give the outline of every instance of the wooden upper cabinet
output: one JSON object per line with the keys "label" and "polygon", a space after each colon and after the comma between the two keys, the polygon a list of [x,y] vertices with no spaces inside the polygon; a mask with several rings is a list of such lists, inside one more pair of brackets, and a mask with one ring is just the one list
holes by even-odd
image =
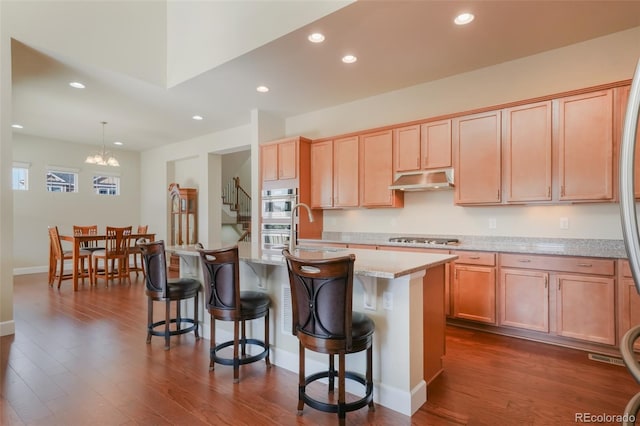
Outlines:
{"label": "wooden upper cabinet", "polygon": [[264,145],[260,146],[260,158],[262,173],[262,181],[271,181],[278,180],[278,147],[275,143],[270,145]]}
{"label": "wooden upper cabinet", "polygon": [[[620,146],[622,139],[623,130],[629,95],[630,93],[630,86],[617,87],[615,109],[615,121],[614,136],[616,145]],[[636,132],[636,145],[634,165],[635,174],[634,179],[634,194],[636,199],[640,198],[640,124]]]}
{"label": "wooden upper cabinet", "polygon": [[395,172],[401,172],[419,170],[421,167],[421,146],[420,125],[415,125],[393,129],[393,148],[394,168]]}
{"label": "wooden upper cabinet", "polygon": [[311,144],[310,150],[311,196],[311,208],[329,208],[333,207],[333,141],[325,141]]}
{"label": "wooden upper cabinet", "polygon": [[552,107],[549,101],[508,108],[503,111],[503,164],[504,168],[503,181],[505,185],[505,202],[550,201],[552,198]]}
{"label": "wooden upper cabinet", "polygon": [[434,169],[451,167],[452,163],[452,152],[451,120],[442,120],[433,122],[425,123],[420,126],[421,154],[421,165],[422,169]]}
{"label": "wooden upper cabinet", "polygon": [[592,201],[603,200],[611,200],[613,196],[613,154],[614,150],[613,127],[613,102],[612,89],[598,91],[558,99],[558,166],[560,190],[559,200]]}
{"label": "wooden upper cabinet", "polygon": [[393,139],[391,130],[383,131],[360,135],[359,145],[360,163],[360,205],[364,207],[402,207],[403,195],[400,191],[394,191],[387,189],[393,183]]}
{"label": "wooden upper cabinet", "polygon": [[455,204],[496,204],[501,202],[501,132],[500,111],[491,111],[489,112],[459,117],[453,120],[453,128],[452,137],[454,153],[455,184]]}
{"label": "wooden upper cabinet", "polygon": [[401,172],[413,171],[423,169],[438,169],[451,167],[452,163],[451,146],[451,120],[443,120],[398,128],[394,129],[393,138],[394,172]]}
{"label": "wooden upper cabinet", "polygon": [[357,207],[359,204],[359,141],[358,136],[346,137],[348,138],[337,139],[333,141],[333,207]]}
{"label": "wooden upper cabinet", "polygon": [[297,144],[297,140],[292,140],[290,141],[282,142],[278,144],[278,175],[279,179],[295,179],[297,176],[297,163],[298,159]]}
{"label": "wooden upper cabinet", "polygon": [[280,142],[265,144],[260,146],[260,157],[263,181],[271,181],[297,178],[298,154],[298,138]]}

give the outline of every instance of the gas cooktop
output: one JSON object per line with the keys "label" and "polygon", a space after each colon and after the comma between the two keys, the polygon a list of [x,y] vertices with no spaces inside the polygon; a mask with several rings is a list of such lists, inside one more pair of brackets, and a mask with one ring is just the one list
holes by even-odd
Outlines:
{"label": "gas cooktop", "polygon": [[459,243],[459,240],[454,238],[449,238],[413,237],[393,237],[389,238],[389,242],[397,243],[414,244],[437,245],[454,245]]}

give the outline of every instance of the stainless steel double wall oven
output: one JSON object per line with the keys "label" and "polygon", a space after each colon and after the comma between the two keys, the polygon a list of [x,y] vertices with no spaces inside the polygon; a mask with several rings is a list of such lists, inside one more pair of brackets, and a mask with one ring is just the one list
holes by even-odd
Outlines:
{"label": "stainless steel double wall oven", "polygon": [[280,189],[267,189],[262,191],[261,196],[261,234],[260,238],[262,251],[268,253],[280,253],[288,244],[291,233],[291,222],[292,210],[297,202],[297,190],[293,188],[284,188]]}

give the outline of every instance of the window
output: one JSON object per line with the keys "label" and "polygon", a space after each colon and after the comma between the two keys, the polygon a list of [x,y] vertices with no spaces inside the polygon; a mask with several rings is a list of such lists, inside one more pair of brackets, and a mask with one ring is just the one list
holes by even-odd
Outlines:
{"label": "window", "polygon": [[96,194],[103,195],[119,195],[120,181],[120,176],[93,176],[93,187]]}
{"label": "window", "polygon": [[30,164],[26,163],[22,163],[14,162],[12,170],[12,190],[28,190],[28,173]]}
{"label": "window", "polygon": [[77,184],[78,178],[78,172],[67,170],[61,168],[55,169],[52,168],[47,170],[46,183],[48,192],[78,192]]}

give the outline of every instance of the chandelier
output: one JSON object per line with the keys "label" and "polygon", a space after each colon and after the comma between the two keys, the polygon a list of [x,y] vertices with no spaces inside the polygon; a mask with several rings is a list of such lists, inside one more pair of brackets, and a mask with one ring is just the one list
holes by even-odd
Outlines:
{"label": "chandelier", "polygon": [[102,150],[94,155],[90,155],[86,158],[85,163],[91,164],[95,164],[105,166],[120,167],[118,160],[112,156],[110,152],[106,151],[105,146],[105,141],[104,132],[105,126],[107,122],[102,121]]}

